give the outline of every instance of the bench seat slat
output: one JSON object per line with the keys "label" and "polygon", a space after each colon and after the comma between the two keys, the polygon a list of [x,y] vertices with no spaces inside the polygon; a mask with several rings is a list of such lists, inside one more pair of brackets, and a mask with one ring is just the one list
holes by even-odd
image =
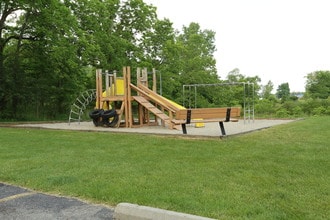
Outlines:
{"label": "bench seat slat", "polygon": [[[198,119],[204,119],[202,120],[213,119],[226,118],[227,110],[229,108],[199,108],[195,109],[191,109],[191,120]],[[187,116],[187,110],[186,109],[182,110],[176,113],[175,118],[175,119],[180,120],[186,120]],[[230,116],[231,118],[240,117],[240,108],[231,108]],[[218,121],[216,120],[211,120],[214,121]]]}
{"label": "bench seat slat", "polygon": [[[212,119],[191,119],[190,123],[200,123],[217,122],[226,122],[226,118],[214,118]],[[173,119],[172,122],[173,123],[176,125],[185,124],[186,122],[186,120],[181,120]],[[230,118],[229,122],[238,122],[238,118]]]}

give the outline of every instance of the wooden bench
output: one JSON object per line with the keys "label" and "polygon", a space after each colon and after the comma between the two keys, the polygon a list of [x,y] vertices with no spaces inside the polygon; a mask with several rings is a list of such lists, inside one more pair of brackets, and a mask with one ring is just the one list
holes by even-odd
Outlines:
{"label": "wooden bench", "polygon": [[187,134],[186,124],[196,123],[219,122],[222,137],[223,136],[227,135],[226,134],[223,122],[237,122],[240,116],[240,108],[238,107],[229,107],[227,108],[204,108],[188,109],[184,109],[177,111],[173,120],[171,121],[176,125],[181,125],[183,133],[183,134]]}

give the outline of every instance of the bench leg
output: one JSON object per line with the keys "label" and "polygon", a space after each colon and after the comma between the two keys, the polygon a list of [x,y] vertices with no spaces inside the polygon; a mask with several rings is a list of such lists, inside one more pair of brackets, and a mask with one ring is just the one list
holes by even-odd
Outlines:
{"label": "bench leg", "polygon": [[183,134],[187,134],[186,124],[181,124],[182,128]]}
{"label": "bench leg", "polygon": [[222,136],[226,136],[226,134],[223,122],[222,121],[220,122],[219,123]]}

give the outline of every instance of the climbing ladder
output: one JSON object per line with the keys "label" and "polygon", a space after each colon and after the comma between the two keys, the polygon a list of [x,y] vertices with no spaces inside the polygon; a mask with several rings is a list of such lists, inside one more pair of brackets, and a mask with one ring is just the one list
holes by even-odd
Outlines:
{"label": "climbing ladder", "polygon": [[79,124],[81,120],[81,117],[89,104],[91,102],[96,99],[96,90],[94,89],[90,89],[81,93],[75,101],[71,106],[71,108],[69,116],[69,126],[72,120],[73,121],[78,121]]}

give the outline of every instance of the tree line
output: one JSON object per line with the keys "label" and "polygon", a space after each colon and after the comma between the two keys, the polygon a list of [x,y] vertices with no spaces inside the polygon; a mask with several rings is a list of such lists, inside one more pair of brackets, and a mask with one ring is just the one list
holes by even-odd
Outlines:
{"label": "tree line", "polygon": [[[22,0],[1,0],[0,5],[0,119],[5,120],[36,120],[63,119],[67,117],[71,105],[79,93],[88,89],[95,88],[95,69],[99,68],[120,71],[123,66],[140,67],[155,68],[161,79],[161,94],[179,103],[184,103],[182,92],[182,86],[192,84],[212,84],[242,82],[254,83],[253,98],[256,104],[256,110],[263,114],[273,114],[270,109],[292,115],[285,103],[298,101],[293,98],[284,84],[278,90],[275,96],[270,93],[271,82],[264,86],[260,84],[261,80],[258,76],[246,77],[236,69],[230,72],[225,79],[220,79],[217,73],[216,62],[213,55],[216,50],[215,43],[215,32],[211,30],[203,30],[198,23],[191,23],[180,30],[174,29],[172,22],[168,19],[158,19],[155,6],[146,4],[141,0],[42,0],[35,1]],[[194,103],[198,107],[223,106],[235,106],[242,105],[242,94],[247,93],[240,86],[232,87],[201,87],[198,91],[198,102]],[[318,71],[308,74],[305,96],[306,105],[316,106],[315,101],[320,104],[319,112],[323,114],[329,114],[329,71]],[[308,111],[301,106],[301,113],[313,114],[312,110]],[[186,98],[193,95],[189,93]],[[264,106],[273,106],[268,108]]]}
{"label": "tree line", "polygon": [[256,111],[263,116],[274,117],[279,118],[296,117],[313,116],[326,115],[330,115],[330,71],[315,71],[306,75],[306,81],[305,92],[295,93],[290,92],[290,87],[288,83],[284,83],[280,84],[276,90],[275,94],[269,93],[273,88],[273,84],[269,81],[267,85],[263,86],[260,95],[260,97],[256,103]]}

